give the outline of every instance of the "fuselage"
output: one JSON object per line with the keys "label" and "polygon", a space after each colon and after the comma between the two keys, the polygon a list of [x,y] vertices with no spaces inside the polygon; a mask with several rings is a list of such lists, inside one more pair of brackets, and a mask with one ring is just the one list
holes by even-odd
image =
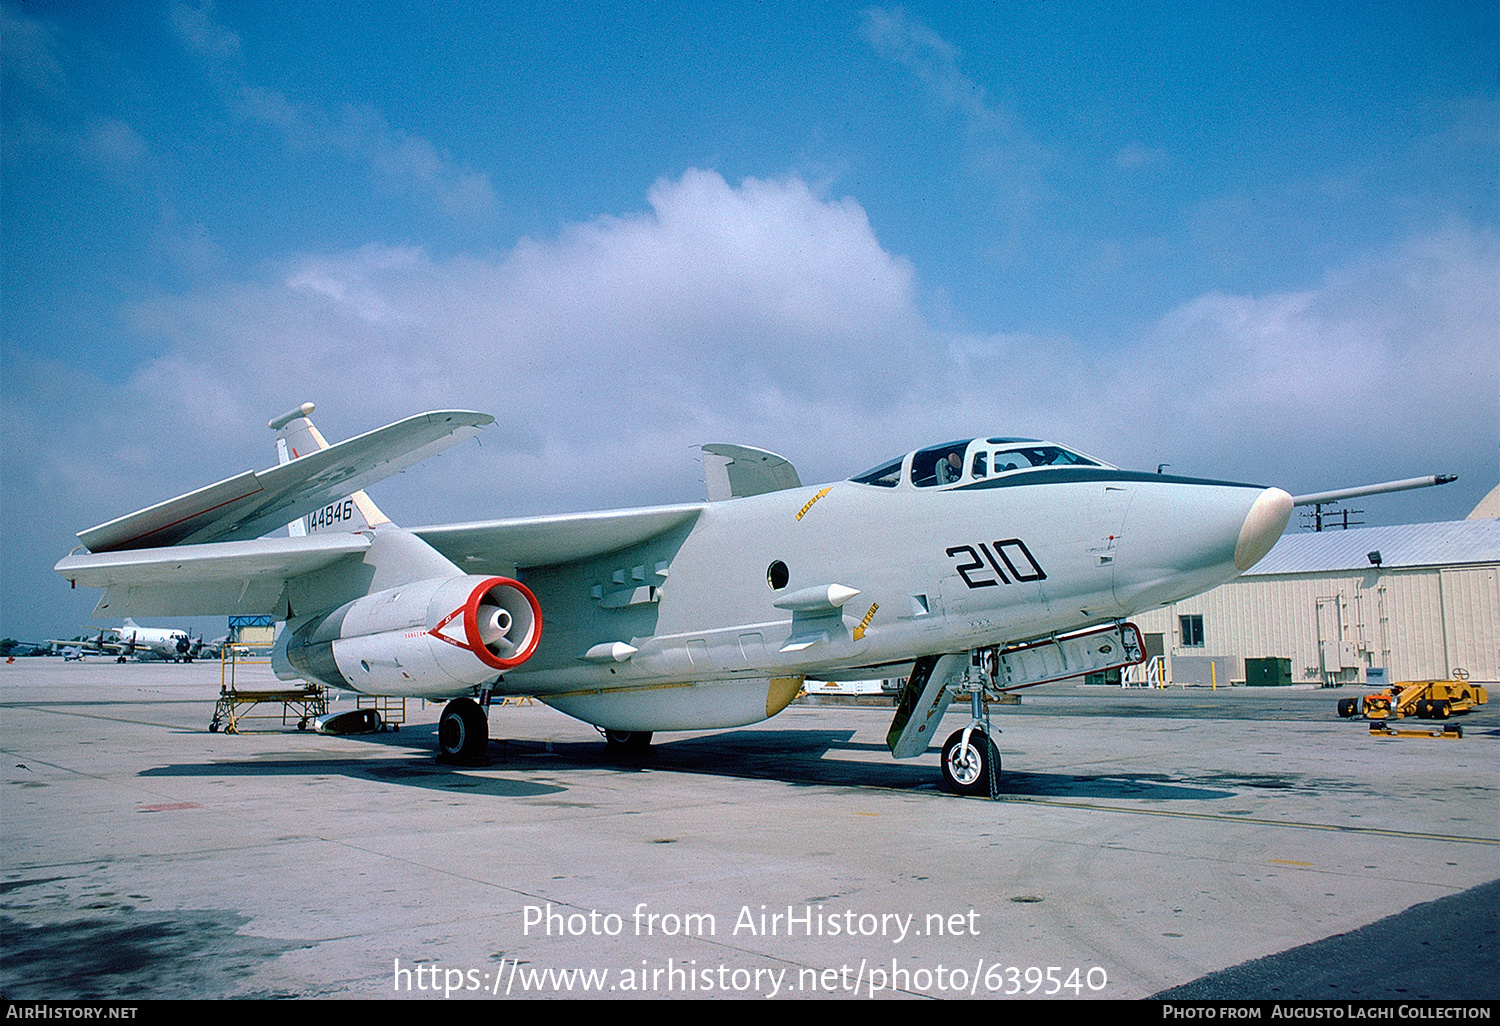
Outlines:
{"label": "fuselage", "polygon": [[[943,483],[920,484],[920,453],[910,455],[884,480],[850,480],[709,504],[691,526],[608,556],[521,573],[544,610],[544,635],[533,659],[506,676],[504,688],[545,696],[695,682],[835,676],[882,667],[900,668],[921,656],[1011,643],[1107,622],[1211,588],[1238,575],[1279,537],[1291,509],[1290,497],[1276,488],[1121,471],[1093,461],[1001,470],[993,455],[1015,439],[966,442],[964,472]],[[974,457],[981,450],[994,473],[977,475]]]}

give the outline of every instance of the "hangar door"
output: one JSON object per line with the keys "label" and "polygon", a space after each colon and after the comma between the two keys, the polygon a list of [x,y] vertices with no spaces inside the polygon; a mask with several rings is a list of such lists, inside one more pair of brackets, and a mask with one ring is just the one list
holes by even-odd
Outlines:
{"label": "hangar door", "polygon": [[1500,600],[1500,571],[1492,567],[1442,569],[1439,576],[1442,603],[1443,629],[1447,676],[1451,678],[1459,670],[1465,671],[1469,678],[1479,681],[1495,681],[1500,678]]}

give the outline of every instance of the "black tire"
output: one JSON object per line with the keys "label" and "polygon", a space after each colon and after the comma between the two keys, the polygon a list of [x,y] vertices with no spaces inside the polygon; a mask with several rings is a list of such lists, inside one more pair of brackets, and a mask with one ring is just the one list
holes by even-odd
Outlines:
{"label": "black tire", "polygon": [[1000,756],[994,744],[985,732],[976,728],[970,732],[968,745],[963,744],[963,730],[956,731],[944,744],[941,757],[941,769],[945,786],[954,793],[967,796],[990,796],[990,772],[998,779],[1000,771]]}
{"label": "black tire", "polygon": [[1418,718],[1423,719],[1431,718],[1432,714],[1432,704],[1426,699],[1421,699],[1415,705],[1415,714]]}
{"label": "black tire", "polygon": [[1451,705],[1449,701],[1445,700],[1434,700],[1429,704],[1431,718],[1439,720],[1444,720],[1448,719],[1451,713]]}
{"label": "black tire", "polygon": [[1338,715],[1346,718],[1358,715],[1359,709],[1359,698],[1348,699],[1340,700],[1337,707]]}
{"label": "black tire", "polygon": [[470,760],[480,757],[488,748],[488,719],[485,711],[472,698],[460,698],[452,701],[445,707],[439,721],[439,747],[440,757],[449,759]]}
{"label": "black tire", "polygon": [[609,750],[613,752],[635,754],[643,753],[649,749],[653,738],[653,732],[647,731],[626,731],[606,729],[603,733]]}

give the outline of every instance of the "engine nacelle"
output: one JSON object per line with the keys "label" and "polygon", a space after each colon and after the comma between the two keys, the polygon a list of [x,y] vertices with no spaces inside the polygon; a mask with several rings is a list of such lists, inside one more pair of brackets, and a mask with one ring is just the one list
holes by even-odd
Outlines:
{"label": "engine nacelle", "polygon": [[420,581],[372,594],[286,629],[272,656],[277,676],[306,678],[375,695],[442,698],[457,695],[525,662],[534,652],[541,636],[542,616],[536,597],[523,585],[509,578],[468,576]]}

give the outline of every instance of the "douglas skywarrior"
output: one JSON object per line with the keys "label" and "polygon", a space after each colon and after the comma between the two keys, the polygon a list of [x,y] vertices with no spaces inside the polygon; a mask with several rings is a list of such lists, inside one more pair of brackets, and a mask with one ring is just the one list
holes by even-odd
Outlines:
{"label": "douglas skywarrior", "polygon": [[[953,697],[969,698],[971,720],[943,744],[941,767],[946,786],[963,794],[993,794],[999,767],[984,700],[1001,692],[1143,661],[1140,632],[1125,618],[1228,582],[1255,564],[1281,537],[1295,500],[1280,488],[1122,470],[1055,442],[984,436],[917,450],[844,481],[804,488],[790,462],[765,450],[721,443],[703,446],[707,502],[402,528],[384,516],[362,489],[483,430],[494,418],[465,410],[424,413],[330,446],[310,423],[311,402],[272,420],[280,463],[266,471],[250,471],[79,533],[83,548],[55,566],[70,583],[105,589],[94,615],[269,615],[285,622],[272,656],[276,673],[371,695],[446,700],[438,728],[442,757],[471,761],[487,751],[489,703],[494,696],[529,695],[598,727],[613,749],[643,749],[657,731],[729,728],[773,717],[796,697],[805,679],[907,678],[886,742],[897,759],[919,756]],[[287,537],[261,537],[287,525]]]}

